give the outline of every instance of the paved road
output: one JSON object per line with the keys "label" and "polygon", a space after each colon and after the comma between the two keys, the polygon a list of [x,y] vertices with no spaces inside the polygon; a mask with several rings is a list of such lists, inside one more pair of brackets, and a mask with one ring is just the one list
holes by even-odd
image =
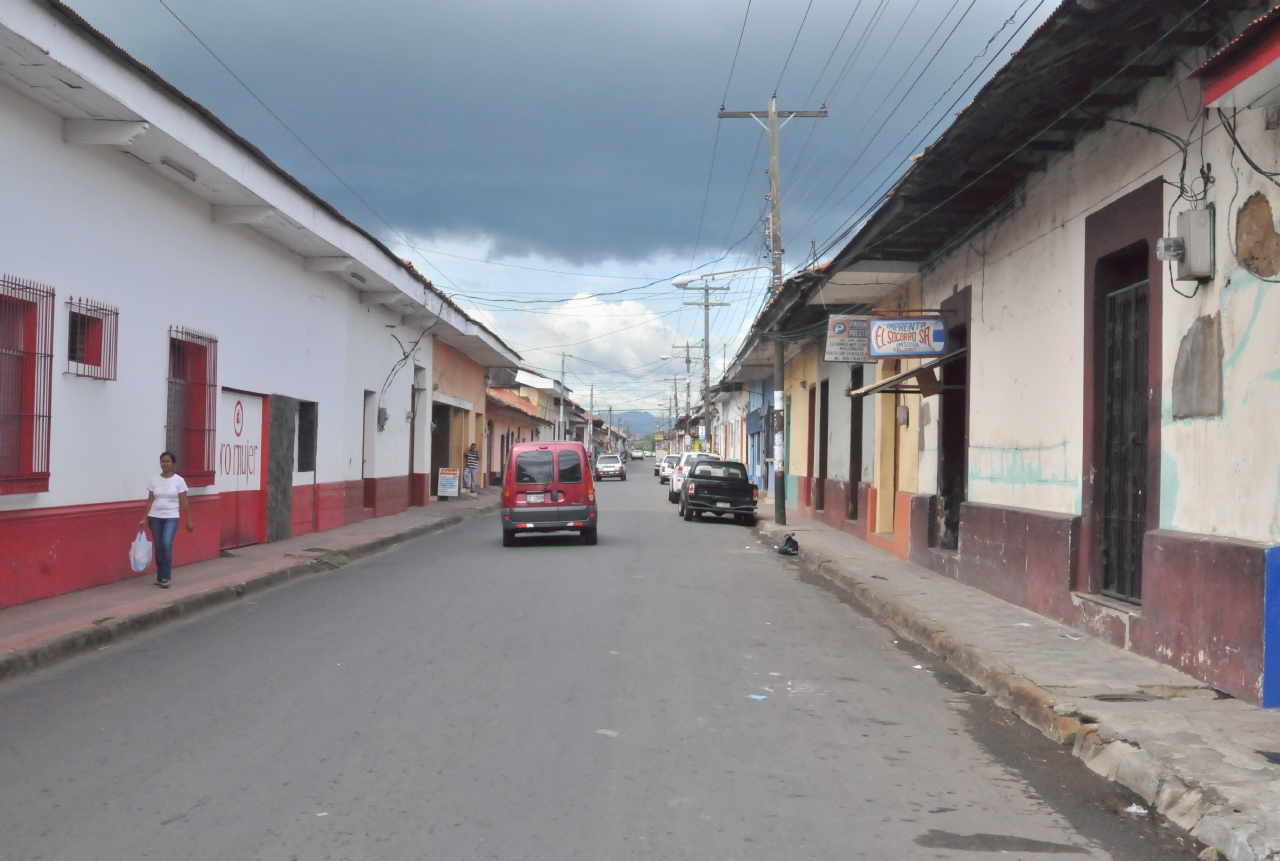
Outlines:
{"label": "paved road", "polygon": [[667,859],[1032,858],[1047,854],[1123,860],[1190,856],[1169,831],[1121,810],[1132,801],[832,594],[798,579],[794,568],[758,544],[754,531],[728,524],[682,522],[654,480],[637,468],[630,481],[601,487],[602,525],[599,547],[581,547],[575,538],[544,538],[514,549],[502,549],[496,518],[487,518],[328,574],[307,579],[0,688],[0,857],[7,859]]}

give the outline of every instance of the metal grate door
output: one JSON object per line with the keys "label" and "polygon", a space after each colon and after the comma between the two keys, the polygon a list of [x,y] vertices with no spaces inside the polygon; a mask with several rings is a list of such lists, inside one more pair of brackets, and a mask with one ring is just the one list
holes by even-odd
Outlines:
{"label": "metal grate door", "polygon": [[1105,300],[1104,456],[1101,557],[1103,594],[1140,603],[1142,548],[1146,524],[1146,491],[1148,443],[1148,369],[1149,285],[1145,280],[1108,295]]}

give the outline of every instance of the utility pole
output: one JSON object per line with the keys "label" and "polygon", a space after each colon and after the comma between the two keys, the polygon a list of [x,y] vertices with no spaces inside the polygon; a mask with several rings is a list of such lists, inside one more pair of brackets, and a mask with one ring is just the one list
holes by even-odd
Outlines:
{"label": "utility pole", "polygon": [[[670,429],[671,434],[675,441],[678,449],[679,440],[676,433],[679,415],[678,388],[678,377],[672,377],[673,386],[672,419]],[[674,454],[680,454],[680,451],[675,451]]]}
{"label": "utility pole", "polygon": [[612,439],[613,433],[613,409],[611,405],[608,409],[608,426],[607,447],[607,451],[612,452],[613,450],[613,443]]}
{"label": "utility pole", "polygon": [[[779,118],[784,117],[786,121],[798,117],[825,118],[828,114],[824,104],[818,111],[777,111],[776,92],[770,97],[768,111],[728,112],[722,103],[718,118],[750,118],[760,122],[763,116],[768,124],[762,123],[768,131],[770,140],[769,180],[770,184],[770,242],[772,277],[772,291],[775,296],[783,285],[783,252],[781,218],[781,196],[778,145]],[[774,392],[774,470],[775,522],[779,525],[786,525],[785,493],[784,383],[785,363],[785,341],[775,331]]]}
{"label": "utility pole", "polygon": [[[703,404],[703,425],[705,429],[705,440],[709,444],[712,438],[710,423],[710,371],[709,348],[709,319],[711,307],[728,307],[730,303],[721,301],[711,302],[709,294],[713,291],[728,291],[730,286],[711,286],[708,280],[703,280],[701,288],[695,288],[687,284],[683,285],[677,285],[679,289],[701,289],[704,295],[702,301],[684,302],[683,305],[701,306],[704,311],[704,337],[703,341],[704,365],[702,398]],[[686,358],[688,354],[688,345],[686,345]],[[686,362],[688,367],[688,358]]]}
{"label": "utility pole", "polygon": [[589,407],[587,421],[586,440],[586,448],[589,456],[594,457],[593,441],[594,427],[594,385],[592,384],[589,390]]}
{"label": "utility pole", "polygon": [[560,380],[561,389],[560,393],[559,416],[557,427],[556,439],[561,440],[565,439],[564,416],[564,411],[565,389],[564,381],[565,375],[565,353],[562,351],[562,356]]}

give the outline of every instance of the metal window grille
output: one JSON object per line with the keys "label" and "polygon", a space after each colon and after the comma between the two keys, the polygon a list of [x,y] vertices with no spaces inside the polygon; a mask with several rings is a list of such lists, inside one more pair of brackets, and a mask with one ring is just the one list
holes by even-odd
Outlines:
{"label": "metal window grille", "polygon": [[44,492],[48,490],[53,329],[54,290],[50,287],[8,276],[0,276],[0,494]]}
{"label": "metal window grille", "polygon": [[178,458],[178,470],[189,486],[211,486],[215,478],[217,381],[217,340],[214,336],[181,327],[170,327],[170,335],[166,445]]}
{"label": "metal window grille", "polygon": [[73,297],[67,301],[68,315],[68,348],[67,373],[99,380],[116,380],[116,367],[118,320],[118,308],[87,299]]}

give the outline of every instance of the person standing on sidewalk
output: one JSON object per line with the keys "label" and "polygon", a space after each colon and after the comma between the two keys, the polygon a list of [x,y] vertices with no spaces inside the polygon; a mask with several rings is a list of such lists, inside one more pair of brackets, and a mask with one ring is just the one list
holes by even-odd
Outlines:
{"label": "person standing on sidewalk", "polygon": [[194,523],[190,512],[187,493],[188,488],[184,479],[175,472],[177,460],[173,453],[166,451],[160,455],[161,474],[152,478],[148,484],[147,508],[138,527],[139,533],[148,525],[152,535],[157,572],[157,585],[161,588],[169,588],[172,568],[172,549],[180,518],[185,519],[187,532],[194,531]]}
{"label": "person standing on sidewalk", "polygon": [[478,453],[476,444],[472,443],[465,455],[463,481],[469,492],[476,493],[476,480],[479,463]]}

